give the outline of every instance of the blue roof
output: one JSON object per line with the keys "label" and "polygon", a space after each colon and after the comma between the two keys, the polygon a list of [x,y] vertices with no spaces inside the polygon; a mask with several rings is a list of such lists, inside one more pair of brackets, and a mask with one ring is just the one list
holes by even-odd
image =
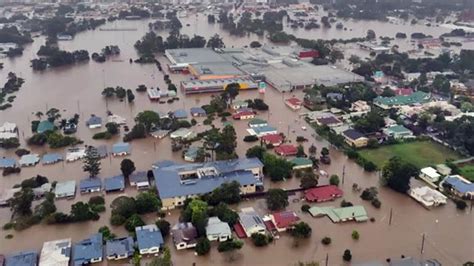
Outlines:
{"label": "blue roof", "polygon": [[100,157],[100,158],[104,158],[108,156],[107,146],[105,145],[101,145],[97,147],[96,148],[96,149]]}
{"label": "blue roof", "polygon": [[155,224],[150,224],[152,225],[147,225],[139,227],[136,227],[135,232],[136,230],[136,235],[138,247],[141,251],[141,249],[146,249],[158,246],[163,246],[164,242],[162,235],[159,229]]}
{"label": "blue roof", "polygon": [[43,164],[52,164],[63,160],[63,158],[61,154],[57,153],[50,153],[43,155],[43,156],[42,160]]}
{"label": "blue roof", "polygon": [[152,164],[152,167],[157,168],[167,167],[173,165],[177,164],[176,163],[176,162],[169,160],[161,160],[163,161],[158,161]]}
{"label": "blue roof", "polygon": [[180,118],[187,118],[187,114],[186,110],[182,109],[177,109],[179,110],[174,111],[173,116],[174,114],[174,117],[179,119]]}
{"label": "blue roof", "polygon": [[40,122],[37,127],[37,133],[42,133],[46,131],[53,130],[54,130],[54,124],[48,120],[44,120]]}
{"label": "blue roof", "polygon": [[106,241],[106,256],[118,256],[126,254],[129,256],[133,255],[134,249],[133,244],[134,246],[134,241],[132,237],[125,237],[123,238],[114,239]]}
{"label": "blue roof", "polygon": [[4,158],[0,158],[0,168],[12,167],[16,166],[17,163],[15,159],[11,158],[7,158],[3,157]]}
{"label": "blue roof", "polygon": [[[235,181],[237,181],[242,185],[256,184],[259,182],[255,177],[251,171],[246,170],[259,167],[260,169],[263,165],[258,158],[246,158],[244,159],[240,159],[224,161],[219,161],[201,164],[200,163],[190,164],[176,164],[165,167],[154,169],[154,175],[158,192],[161,198],[169,198],[179,196],[202,194],[209,193],[224,183]],[[212,167],[216,169],[217,175],[203,176],[200,178],[190,180],[182,183],[178,173],[182,171],[193,170],[201,168],[208,168]]]}
{"label": "blue roof", "polygon": [[206,111],[203,108],[199,107],[194,107],[190,108],[190,110],[191,114],[202,115],[206,115]]}
{"label": "blue roof", "polygon": [[257,134],[265,132],[277,131],[277,129],[271,126],[263,126],[259,127],[255,127],[251,129]]}
{"label": "blue roof", "polygon": [[125,183],[123,175],[117,175],[119,176],[115,176],[107,178],[104,179],[104,187],[105,191],[115,191],[124,189],[125,185]]}
{"label": "blue roof", "polygon": [[88,178],[80,181],[80,185],[79,186],[80,190],[86,190],[95,188],[99,188],[99,190],[102,186],[102,183],[100,178]]}
{"label": "blue roof", "polygon": [[35,251],[23,251],[21,252],[15,253],[6,257],[5,266],[35,266],[39,264],[37,264],[38,258],[38,253]]}
{"label": "blue roof", "polygon": [[452,186],[454,189],[463,194],[470,192],[474,192],[474,183],[467,183],[455,176],[448,176],[445,180],[444,182]]}
{"label": "blue roof", "polygon": [[130,144],[128,143],[120,142],[122,143],[117,143],[112,146],[112,153],[125,153],[123,152],[129,153],[130,151]]}
{"label": "blue roof", "polygon": [[94,115],[90,117],[86,123],[88,126],[93,125],[101,125],[102,123],[102,118]]}
{"label": "blue roof", "polygon": [[90,236],[90,238],[81,241],[77,243],[73,246],[73,265],[82,265],[90,263],[90,260],[93,259],[102,258],[103,254],[103,242],[101,233],[97,233]]}

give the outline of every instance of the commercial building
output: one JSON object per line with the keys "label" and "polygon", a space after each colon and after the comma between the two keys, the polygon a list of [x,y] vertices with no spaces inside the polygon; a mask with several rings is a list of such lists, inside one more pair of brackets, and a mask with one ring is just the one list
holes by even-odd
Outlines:
{"label": "commercial building", "polygon": [[257,186],[262,184],[261,180],[263,164],[256,158],[246,158],[226,161],[218,161],[206,163],[180,164],[172,162],[168,162],[165,164],[155,164],[154,174],[157,191],[162,201],[162,209],[172,209],[177,206],[181,206],[187,198],[194,198],[211,192],[224,183],[235,181],[239,182],[241,186],[240,189],[242,194],[254,193]]}
{"label": "commercial building", "polygon": [[135,228],[137,239],[137,244],[140,254],[157,254],[164,245],[164,241],[161,232],[158,227],[154,223],[149,225],[141,226]]}
{"label": "commercial building", "polygon": [[134,241],[132,237],[122,237],[124,238],[119,238],[108,240],[106,243],[105,254],[106,252],[106,258],[109,260],[118,260],[125,259],[132,256],[134,252]]}
{"label": "commercial building", "polygon": [[367,212],[363,206],[359,206],[355,206],[338,208],[328,207],[318,207],[314,206],[309,209],[310,214],[314,217],[328,216],[332,222],[336,223],[341,222],[352,221],[363,222],[368,220]]}
{"label": "commercial building", "polygon": [[447,202],[447,197],[438,191],[426,186],[422,186],[424,187],[411,188],[409,192],[409,195],[414,199],[420,203],[425,207],[428,208],[446,204]]}
{"label": "commercial building", "polygon": [[352,147],[361,148],[367,146],[368,142],[368,138],[366,137],[361,133],[353,129],[348,129],[342,132],[342,136],[344,137],[346,143]]}
{"label": "commercial building", "polygon": [[101,262],[103,258],[103,238],[101,233],[97,233],[92,235],[88,238],[81,241],[73,245],[73,249],[72,264],[75,266],[85,265],[94,263]]}
{"label": "commercial building", "polygon": [[71,181],[58,182],[55,187],[54,193],[56,198],[73,198],[75,197],[76,189],[76,181],[74,180],[69,180]]}
{"label": "commercial building", "polygon": [[171,231],[172,239],[176,249],[180,250],[184,249],[193,248],[196,246],[197,242],[198,235],[197,230],[192,224],[193,223],[187,222],[189,223],[179,223],[174,226],[173,227]]}
{"label": "commercial building", "polygon": [[374,105],[375,105],[383,109],[397,108],[406,105],[422,104],[430,101],[431,95],[427,93],[421,91],[417,91],[410,95],[406,96],[403,95],[399,96],[387,97],[379,96],[373,100]]}
{"label": "commercial building", "polygon": [[206,235],[209,241],[216,241],[223,242],[228,240],[232,238],[232,233],[230,229],[229,224],[225,222],[223,222],[217,217],[211,217],[208,219],[208,223],[206,227]]}
{"label": "commercial building", "polygon": [[44,266],[68,266],[69,264],[71,253],[71,238],[67,239],[64,239],[45,242],[42,247],[39,265]]}
{"label": "commercial building", "polygon": [[238,77],[236,78],[210,79],[204,80],[198,80],[182,81],[180,85],[182,91],[186,94],[207,93],[218,92],[222,92],[226,89],[229,84],[235,83],[239,84],[241,90],[249,90],[258,88],[258,84],[252,79],[248,77]]}
{"label": "commercial building", "polygon": [[320,202],[331,201],[337,198],[342,197],[343,193],[343,191],[336,186],[332,185],[328,185],[330,186],[322,186],[309,189],[305,190],[304,192],[305,200],[309,202]]}

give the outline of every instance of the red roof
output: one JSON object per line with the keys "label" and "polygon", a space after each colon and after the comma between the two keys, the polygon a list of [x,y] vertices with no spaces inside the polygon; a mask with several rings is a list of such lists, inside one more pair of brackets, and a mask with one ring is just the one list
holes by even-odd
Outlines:
{"label": "red roof", "polygon": [[292,98],[286,99],[286,102],[292,105],[302,105],[302,101],[297,98],[293,97]]}
{"label": "red roof", "polygon": [[273,215],[273,219],[276,224],[276,227],[279,228],[287,228],[295,223],[301,219],[296,215],[296,213],[292,211],[282,211],[284,212],[280,212],[272,214]]}
{"label": "red roof", "polygon": [[267,220],[269,221],[264,221],[265,226],[267,230],[271,232],[276,230],[276,226],[275,225],[271,220]]}
{"label": "red roof", "polygon": [[235,223],[233,227],[235,232],[239,238],[246,238],[247,236],[241,224],[239,223]]}
{"label": "red roof", "polygon": [[412,94],[413,94],[413,89],[409,88],[398,88],[394,90],[395,94],[397,95],[404,96],[408,96]]}
{"label": "red roof", "polygon": [[251,111],[243,111],[238,113],[237,113],[233,115],[234,120],[235,119],[239,119],[243,116],[248,116],[255,115],[255,113]]}
{"label": "red roof", "polygon": [[341,197],[343,195],[343,191],[336,186],[332,185],[328,185],[330,186],[322,186],[314,188],[309,189],[304,192],[305,194],[305,199],[310,202],[317,202],[328,201],[338,197]]}
{"label": "red roof", "polygon": [[295,146],[287,144],[288,145],[281,145],[278,147],[277,147],[274,149],[276,153],[281,155],[286,156],[296,155],[297,151],[297,149]]}
{"label": "red roof", "polygon": [[282,142],[283,141],[283,137],[279,134],[270,134],[262,137],[262,140],[267,143],[276,144],[278,144]]}

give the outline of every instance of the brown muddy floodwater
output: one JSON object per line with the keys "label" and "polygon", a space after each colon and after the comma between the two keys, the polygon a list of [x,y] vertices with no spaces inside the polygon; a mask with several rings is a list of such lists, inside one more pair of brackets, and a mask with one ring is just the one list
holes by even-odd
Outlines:
{"label": "brown muddy floodwater", "polygon": [[[368,174],[338,151],[331,149],[332,165],[321,167],[330,174],[341,174],[344,164],[346,172],[345,182],[342,186],[345,192],[344,199],[366,206],[369,216],[375,218],[377,222],[334,224],[326,218],[313,218],[300,212],[301,203],[292,201],[302,195],[294,195],[288,208],[296,211],[304,221],[312,225],[313,235],[309,240],[300,241],[297,248],[292,238],[284,234],[268,247],[256,248],[247,239],[243,248],[232,256],[218,253],[214,244],[210,255],[198,258],[191,250],[178,252],[170,245],[175,265],[229,265],[292,265],[296,262],[313,260],[322,262],[328,253],[330,265],[343,265],[341,256],[345,249],[352,249],[354,262],[378,260],[402,255],[438,259],[445,265],[454,266],[474,258],[474,215],[469,212],[458,212],[452,202],[443,207],[428,211],[407,196],[382,188],[378,189],[383,208],[377,210],[350,190],[354,182],[364,187],[378,186],[378,174]],[[34,113],[53,107],[60,109],[63,117],[72,117],[75,112],[81,114],[80,125],[76,136],[91,145],[106,144],[110,146],[121,138],[105,141],[95,141],[90,137],[100,130],[91,130],[85,127],[85,121],[92,113],[105,118],[107,110],[126,118],[129,126],[133,125],[133,117],[142,110],[153,110],[163,112],[180,108],[189,109],[209,102],[210,94],[190,96],[179,95],[180,100],[171,104],[151,103],[145,94],[136,94],[135,104],[110,100],[107,108],[105,100],[99,95],[105,86],[120,86],[133,89],[140,84],[164,88],[163,76],[154,65],[128,64],[128,58],[137,58],[133,45],[147,30],[148,21],[119,21],[105,27],[136,27],[138,31],[118,32],[91,31],[78,34],[72,42],[60,42],[60,47],[67,50],[86,49],[91,53],[100,51],[105,45],[118,45],[121,50],[121,55],[102,64],[92,62],[36,73],[28,66],[44,40],[41,36],[25,49],[23,56],[11,60],[3,59],[4,69],[0,71],[0,79],[3,83],[8,72],[12,71],[26,80],[11,108],[0,113],[0,123],[7,121],[17,123],[23,147],[27,137],[31,136],[30,123],[35,120]],[[40,250],[43,242],[51,240],[69,237],[77,241],[97,231],[100,226],[108,225],[110,211],[109,207],[99,221],[64,225],[37,225],[20,232],[0,231],[0,253],[5,254],[28,249]],[[319,150],[329,144],[320,138],[314,138],[311,130],[304,131],[300,128],[306,123],[282,103],[285,96],[269,88],[265,95],[260,95],[255,91],[242,92],[237,98],[242,99],[262,97],[270,106],[270,111],[259,115],[287,135],[294,142],[298,134],[310,139],[305,148],[314,143]],[[398,31],[410,32],[427,30],[435,36],[448,31],[441,28],[416,28],[409,25],[395,26],[380,22],[346,23],[354,31],[320,30],[298,32],[298,37],[315,38],[347,38],[364,36],[368,28],[374,29],[378,35],[393,36]],[[23,168],[21,174],[0,178],[0,187],[10,187],[38,174],[47,176],[52,181],[79,180],[85,177],[79,162]],[[150,169],[152,162],[163,159],[181,160],[180,152],[172,153],[169,139],[157,140],[149,138],[132,142],[131,158],[140,170]],[[197,34],[208,37],[218,32],[228,46],[242,47],[254,40],[266,41],[253,36],[239,38],[220,31],[217,25],[208,25],[203,14],[197,17],[193,15],[182,20],[184,27],[181,32],[191,35]],[[101,178],[119,173],[119,165],[122,158],[108,158],[102,161]],[[247,149],[253,145],[242,141],[246,127],[246,121],[238,121],[234,123],[238,136],[238,155],[244,156]],[[80,200],[86,201],[91,195],[77,195],[74,201],[62,200],[55,201],[60,211],[68,211],[72,203]],[[299,186],[299,180],[294,178],[282,183],[265,182],[267,188],[277,187],[292,188]],[[253,206],[262,214],[266,213],[264,200],[246,201],[237,206]],[[0,213],[0,225],[7,223],[11,214],[9,208],[1,208]],[[320,245],[320,240],[326,236],[332,237],[333,243],[328,247]],[[178,220],[179,211],[172,211],[167,218],[172,224]],[[357,242],[351,239],[351,230],[359,230],[361,237]],[[175,84],[189,77],[181,75],[170,75]],[[29,147],[35,153],[44,154],[49,149]],[[121,227],[112,229],[119,236],[126,235],[125,230]],[[13,151],[1,150],[0,156],[15,156]],[[424,253],[420,255],[423,232],[426,236]],[[120,194],[108,194],[106,198],[107,204]],[[156,215],[147,215],[146,220],[151,223],[157,219]],[[338,206],[342,199],[321,205]],[[389,227],[388,218],[393,207],[393,223]],[[124,194],[135,195],[135,189],[127,189]],[[8,240],[4,236],[13,233],[14,239]],[[302,91],[294,93],[298,97],[302,97]],[[199,131],[204,130],[204,126],[194,128]],[[167,62],[165,58],[159,58],[162,63]]]}

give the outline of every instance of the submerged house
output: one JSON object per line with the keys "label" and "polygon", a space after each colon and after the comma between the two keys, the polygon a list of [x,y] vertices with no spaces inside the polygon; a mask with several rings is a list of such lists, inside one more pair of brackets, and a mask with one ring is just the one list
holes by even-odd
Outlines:
{"label": "submerged house", "polygon": [[43,266],[68,266],[70,261],[71,251],[71,240],[70,238],[64,239],[45,242],[42,247],[39,265]]}
{"label": "submerged house", "polygon": [[38,253],[35,251],[22,251],[10,255],[5,257],[5,266],[37,266],[38,264]]}
{"label": "submerged house", "polygon": [[76,183],[75,179],[70,181],[58,182],[55,187],[54,193],[56,198],[71,198],[75,197],[76,189]]}
{"label": "submerged house", "polygon": [[80,181],[79,187],[80,189],[80,193],[83,194],[96,192],[100,192],[102,187],[102,183],[100,178],[88,178]]}
{"label": "submerged house", "polygon": [[173,227],[171,231],[172,239],[175,246],[177,250],[192,248],[196,247],[198,235],[197,230],[192,224],[188,222],[189,223],[179,223],[174,226]]}
{"label": "submerged house", "polygon": [[129,143],[119,142],[121,143],[117,143],[112,146],[112,155],[115,156],[125,156],[129,154],[130,154],[130,145]]}
{"label": "submerged house", "polygon": [[124,176],[122,175],[117,175],[119,176],[115,176],[107,178],[104,179],[104,188],[105,192],[112,192],[123,191],[125,188],[125,183]]}
{"label": "submerged house", "polygon": [[252,207],[247,207],[249,208],[244,208],[238,213],[239,215],[239,222],[238,224],[245,234],[246,237],[251,237],[252,234],[257,233],[264,234],[266,231],[266,227],[264,221]]}
{"label": "submerged house", "polygon": [[92,235],[88,238],[78,242],[73,245],[73,255],[72,264],[75,266],[85,265],[100,262],[103,260],[103,238],[101,233],[97,233]]}
{"label": "submerged house", "polygon": [[147,172],[141,171],[137,172],[135,172],[131,174],[128,178],[130,183],[130,186],[134,186],[135,187],[139,190],[142,190],[150,188],[150,184]]}
{"label": "submerged house", "polygon": [[226,241],[232,238],[232,233],[228,223],[224,222],[223,222],[217,217],[211,217],[208,219],[208,223],[206,227],[206,235],[209,241],[214,241],[216,240],[220,242]]}
{"label": "submerged house", "polygon": [[40,158],[38,154],[26,154],[21,157],[19,161],[20,166],[24,167],[31,166],[35,166],[40,160]]}
{"label": "submerged house", "polygon": [[118,260],[125,259],[132,256],[134,251],[134,241],[132,237],[122,237],[124,238],[119,238],[108,240],[106,243],[105,254],[106,252],[106,258],[109,260]]}
{"label": "submerged house", "polygon": [[150,224],[152,225],[148,225],[137,227],[135,229],[137,240],[137,244],[140,254],[157,254],[164,245],[164,241],[161,232],[155,224]]}

